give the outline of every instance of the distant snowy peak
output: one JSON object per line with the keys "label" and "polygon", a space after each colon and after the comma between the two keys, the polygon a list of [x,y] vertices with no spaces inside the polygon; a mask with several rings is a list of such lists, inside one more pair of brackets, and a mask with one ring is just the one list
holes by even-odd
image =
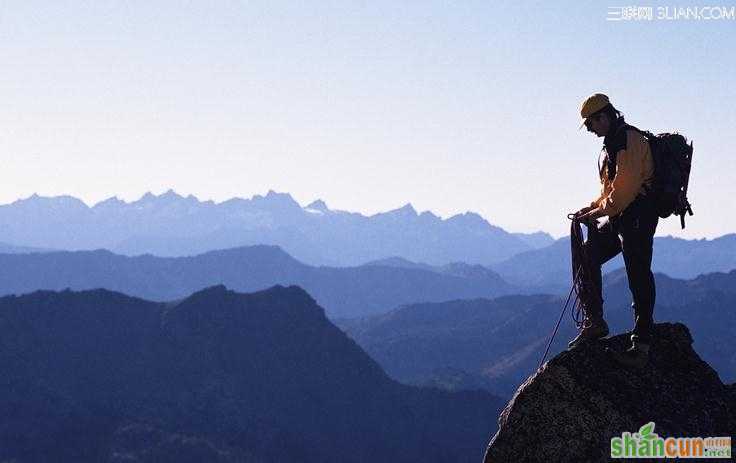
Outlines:
{"label": "distant snowy peak", "polygon": [[126,202],[120,199],[116,196],[108,198],[95,204],[92,208],[106,208],[114,206],[121,206],[127,204]]}
{"label": "distant snowy peak", "polygon": [[132,202],[134,203],[138,203],[151,202],[156,200],[157,196],[150,192],[146,192],[139,200]]}
{"label": "distant snowy peak", "polygon": [[395,212],[399,212],[403,214],[414,216],[415,216],[419,215],[411,203],[406,203],[405,205],[395,211]]}
{"label": "distant snowy peak", "polygon": [[97,203],[92,206],[91,210],[97,214],[113,214],[119,211],[121,211],[128,206],[128,203],[120,199],[116,196],[113,196]]}
{"label": "distant snowy peak", "polygon": [[409,202],[398,208],[368,216],[355,212],[331,210],[323,199],[316,199],[303,208],[289,193],[280,193],[271,189],[264,195],[257,194],[248,199],[236,197],[217,203],[211,200],[203,201],[191,194],[186,197],[171,189],[157,195],[149,191],[134,201],[126,201],[114,195],[89,207],[81,200],[71,196],[44,197],[35,193],[27,198],[17,200],[2,207],[39,208],[49,210],[93,210],[97,212],[111,212],[124,209],[150,209],[155,210],[161,207],[168,208],[182,206],[190,207],[203,206],[246,207],[253,206],[257,208],[272,209],[284,211],[299,210],[314,214],[345,214],[365,217],[420,218],[424,221],[448,222],[462,226],[498,228],[490,224],[477,213],[471,212],[456,215],[444,220],[427,210],[419,214],[413,205]]}
{"label": "distant snowy peak", "polygon": [[192,195],[191,194],[186,197],[179,194],[172,189],[170,189],[160,195],[156,195],[150,192],[145,193],[139,200],[132,202],[135,203],[144,202],[164,203],[168,204],[175,203],[200,203],[199,199]]}
{"label": "distant snowy peak", "polygon": [[468,211],[462,214],[457,214],[447,219],[448,222],[457,225],[464,227],[481,229],[494,228],[490,223],[477,213],[471,212]]}
{"label": "distant snowy peak", "polygon": [[163,193],[158,195],[148,191],[138,199],[130,202],[123,201],[116,197],[109,198],[95,205],[94,208],[108,211],[116,208],[149,209],[156,210],[160,208],[179,208],[183,207],[189,209],[207,206],[242,207],[252,206],[259,208],[281,210],[302,209],[289,193],[280,193],[270,190],[264,195],[255,195],[249,199],[234,197],[217,204],[211,200],[202,201],[192,194],[185,197],[177,193],[172,188]]}
{"label": "distant snowy peak", "polygon": [[308,212],[318,214],[325,214],[330,212],[330,211],[326,203],[322,199],[318,199],[308,204],[304,209]]}
{"label": "distant snowy peak", "polygon": [[177,193],[174,190],[170,189],[159,195],[148,192],[141,196],[139,199],[129,202],[122,200],[115,196],[106,199],[94,205],[91,209],[99,213],[113,213],[117,211],[134,210],[159,210],[162,208],[169,209],[180,209],[182,208],[191,209],[201,205],[212,205],[213,201],[201,201],[191,194],[185,197]]}
{"label": "distant snowy peak", "polygon": [[550,245],[554,243],[555,239],[549,234],[545,232],[539,231],[532,233],[511,233],[515,236],[519,238],[534,249],[539,249]]}
{"label": "distant snowy peak", "polygon": [[170,189],[164,192],[147,192],[131,202],[113,196],[89,208],[79,199],[68,197],[42,198],[36,195],[13,204],[0,206],[0,241],[41,248],[68,249],[86,249],[107,248],[129,255],[150,254],[165,256],[178,256],[257,243],[282,245],[297,258],[318,265],[350,266],[393,255],[437,265],[458,261],[480,264],[495,263],[532,248],[521,239],[491,224],[474,211],[443,218],[424,210],[420,215],[412,203],[406,202],[400,207],[370,215],[329,208],[324,200],[318,198],[303,208],[290,194],[272,190],[248,198],[238,197],[219,202],[201,201],[192,195],[184,196]]}
{"label": "distant snowy peak", "polygon": [[287,209],[302,209],[300,206],[289,193],[278,193],[273,190],[269,190],[266,196],[256,195],[250,200],[253,205],[264,205]]}
{"label": "distant snowy peak", "polygon": [[189,202],[193,200],[198,203],[200,203],[198,199],[192,195],[187,196],[186,198],[181,195],[177,193],[171,188],[164,193],[158,196],[158,200],[163,200],[169,202]]}
{"label": "distant snowy peak", "polygon": [[400,217],[398,218],[407,217],[414,217],[418,216],[417,212],[411,203],[406,203],[405,205],[399,208],[387,211],[388,212],[381,212],[373,215],[372,217]]}
{"label": "distant snowy peak", "polygon": [[41,196],[35,193],[24,199],[19,199],[7,206],[18,207],[31,210],[40,209],[61,212],[70,212],[83,211],[89,208],[84,202],[77,198],[67,195],[51,197]]}

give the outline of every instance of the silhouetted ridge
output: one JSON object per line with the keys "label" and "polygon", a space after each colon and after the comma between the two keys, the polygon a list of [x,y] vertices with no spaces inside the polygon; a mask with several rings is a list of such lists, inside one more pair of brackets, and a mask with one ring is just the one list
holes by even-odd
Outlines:
{"label": "silhouetted ridge", "polygon": [[655,335],[651,348],[649,365],[641,370],[620,367],[604,350],[605,345],[621,351],[629,344],[628,335],[621,335],[561,353],[544,365],[542,369],[522,384],[499,418],[499,430],[490,443],[485,459],[486,463],[521,461],[571,461],[606,462],[610,460],[610,439],[626,431],[633,433],[646,423],[654,421],[658,435],[675,437],[692,436],[730,436],[736,433],[736,403],[728,387],[721,383],[715,371],[696,354],[692,347],[692,338],[687,327],[679,323],[655,324]]}
{"label": "silhouetted ridge", "polygon": [[316,313],[324,315],[324,311],[306,291],[297,285],[284,286],[277,284],[265,289],[249,293],[240,293],[230,290],[224,285],[215,285],[196,292],[182,301],[178,305],[198,303],[204,301],[213,304],[222,303],[242,304],[246,305],[250,302],[271,302],[275,299],[288,301],[288,304],[280,304],[273,306],[279,310],[290,313]]}
{"label": "silhouetted ridge", "polygon": [[372,460],[398,462],[472,462],[478,459],[501,404],[495,396],[482,392],[452,394],[434,389],[413,388],[393,382],[367,354],[325,318],[324,312],[301,287],[279,285],[245,295],[215,284],[174,303],[154,303],[105,290],[40,292],[0,298],[0,461],[36,462],[127,461],[158,463],[189,461],[244,462],[360,462]]}

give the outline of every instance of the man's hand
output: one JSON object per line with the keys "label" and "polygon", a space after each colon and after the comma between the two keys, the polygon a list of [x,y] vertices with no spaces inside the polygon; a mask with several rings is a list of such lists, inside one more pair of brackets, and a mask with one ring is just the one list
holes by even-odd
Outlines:
{"label": "man's hand", "polygon": [[583,215],[596,208],[596,206],[587,206],[574,213],[574,215],[577,219],[578,218]]}
{"label": "man's hand", "polygon": [[579,221],[591,224],[595,223],[598,218],[604,215],[599,207],[597,208],[589,208],[589,210],[580,215],[576,215],[576,217]]}

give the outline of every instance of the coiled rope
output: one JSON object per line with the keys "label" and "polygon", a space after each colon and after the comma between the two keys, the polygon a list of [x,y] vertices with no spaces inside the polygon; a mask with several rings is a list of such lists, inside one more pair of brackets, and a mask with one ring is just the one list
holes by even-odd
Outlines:
{"label": "coiled rope", "polygon": [[[544,353],[539,363],[537,370],[539,370],[545,361],[552,343],[556,335],[565,312],[568,306],[573,293],[575,293],[571,313],[576,328],[580,331],[588,325],[589,320],[587,316],[588,310],[594,304],[602,304],[599,291],[591,277],[592,273],[591,262],[586,253],[581,225],[575,214],[567,214],[571,222],[571,229],[570,234],[571,240],[572,286],[556,324],[551,334]],[[597,224],[588,224],[589,228]]]}

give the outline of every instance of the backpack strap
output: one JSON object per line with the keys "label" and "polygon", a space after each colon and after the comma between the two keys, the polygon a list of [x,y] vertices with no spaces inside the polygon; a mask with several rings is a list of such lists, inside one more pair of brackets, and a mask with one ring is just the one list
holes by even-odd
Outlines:
{"label": "backpack strap", "polygon": [[604,142],[603,149],[606,153],[605,162],[609,181],[613,180],[616,174],[616,156],[619,151],[627,148],[627,137],[626,132],[630,129],[636,130],[640,132],[638,128],[625,123],[618,126],[615,130],[613,134],[604,138]]}

